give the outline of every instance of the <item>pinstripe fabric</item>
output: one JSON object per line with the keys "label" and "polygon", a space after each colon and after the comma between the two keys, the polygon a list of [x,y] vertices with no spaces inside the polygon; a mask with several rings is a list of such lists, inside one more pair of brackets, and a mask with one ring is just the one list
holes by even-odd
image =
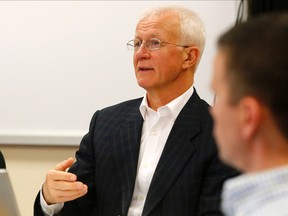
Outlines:
{"label": "pinstripe fabric", "polygon": [[[173,216],[220,215],[220,197],[223,180],[237,173],[220,163],[217,157],[216,146],[211,135],[212,121],[208,112],[208,105],[198,97],[195,90],[192,96],[184,107],[177,118],[169,136],[151,183],[143,211],[143,216]],[[136,175],[139,149],[143,120],[140,113],[139,108],[142,99],[136,99],[112,106],[96,112],[91,121],[89,132],[83,139],[76,154],[77,161],[69,171],[77,174],[79,180],[87,184],[89,188],[87,195],[74,201],[66,203],[60,215],[106,216],[127,215],[133,192]],[[35,205],[35,215],[41,215],[37,199]]]}

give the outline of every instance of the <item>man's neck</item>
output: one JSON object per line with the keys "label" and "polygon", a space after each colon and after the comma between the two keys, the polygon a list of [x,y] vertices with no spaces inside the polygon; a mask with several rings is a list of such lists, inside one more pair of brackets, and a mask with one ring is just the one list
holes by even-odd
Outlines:
{"label": "man's neck", "polygon": [[156,111],[159,107],[167,105],[169,103],[186,92],[192,85],[191,85],[184,88],[176,88],[173,90],[152,91],[147,91],[147,101],[150,108]]}
{"label": "man's neck", "polygon": [[251,161],[249,168],[245,171],[250,172],[257,172],[261,171],[275,168],[281,166],[288,165],[288,141],[280,137],[279,139],[275,139],[267,144],[268,143],[259,145],[260,143],[254,145],[257,147],[255,147],[253,156],[250,161]]}

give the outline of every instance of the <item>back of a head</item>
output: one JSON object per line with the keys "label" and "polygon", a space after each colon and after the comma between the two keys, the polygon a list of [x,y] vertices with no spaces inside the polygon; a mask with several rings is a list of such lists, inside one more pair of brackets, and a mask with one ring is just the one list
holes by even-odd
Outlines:
{"label": "back of a head", "polygon": [[288,104],[287,100],[288,96],[288,45],[287,41],[288,37],[288,13],[272,13],[270,14],[260,15],[234,27],[220,37],[218,43],[220,49],[227,53],[227,76],[229,84],[231,88],[231,102],[236,103],[244,96],[253,96],[263,103],[270,111],[283,135],[288,139]]}

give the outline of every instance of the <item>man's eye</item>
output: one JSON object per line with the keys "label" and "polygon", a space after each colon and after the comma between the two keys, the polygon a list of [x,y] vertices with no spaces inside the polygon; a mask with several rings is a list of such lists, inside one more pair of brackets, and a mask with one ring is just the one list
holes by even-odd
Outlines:
{"label": "man's eye", "polygon": [[141,41],[138,41],[134,42],[134,47],[140,47],[142,42]]}
{"label": "man's eye", "polygon": [[154,40],[150,40],[152,41],[149,41],[150,46],[155,47],[159,46],[159,41]]}

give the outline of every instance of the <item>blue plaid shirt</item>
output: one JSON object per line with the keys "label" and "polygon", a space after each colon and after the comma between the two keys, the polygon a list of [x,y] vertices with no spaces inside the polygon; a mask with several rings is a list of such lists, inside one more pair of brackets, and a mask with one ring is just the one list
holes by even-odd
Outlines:
{"label": "blue plaid shirt", "polygon": [[226,181],[223,188],[222,199],[222,207],[223,213],[227,216],[288,216],[288,166],[285,166],[257,173],[246,174],[236,177]]}

